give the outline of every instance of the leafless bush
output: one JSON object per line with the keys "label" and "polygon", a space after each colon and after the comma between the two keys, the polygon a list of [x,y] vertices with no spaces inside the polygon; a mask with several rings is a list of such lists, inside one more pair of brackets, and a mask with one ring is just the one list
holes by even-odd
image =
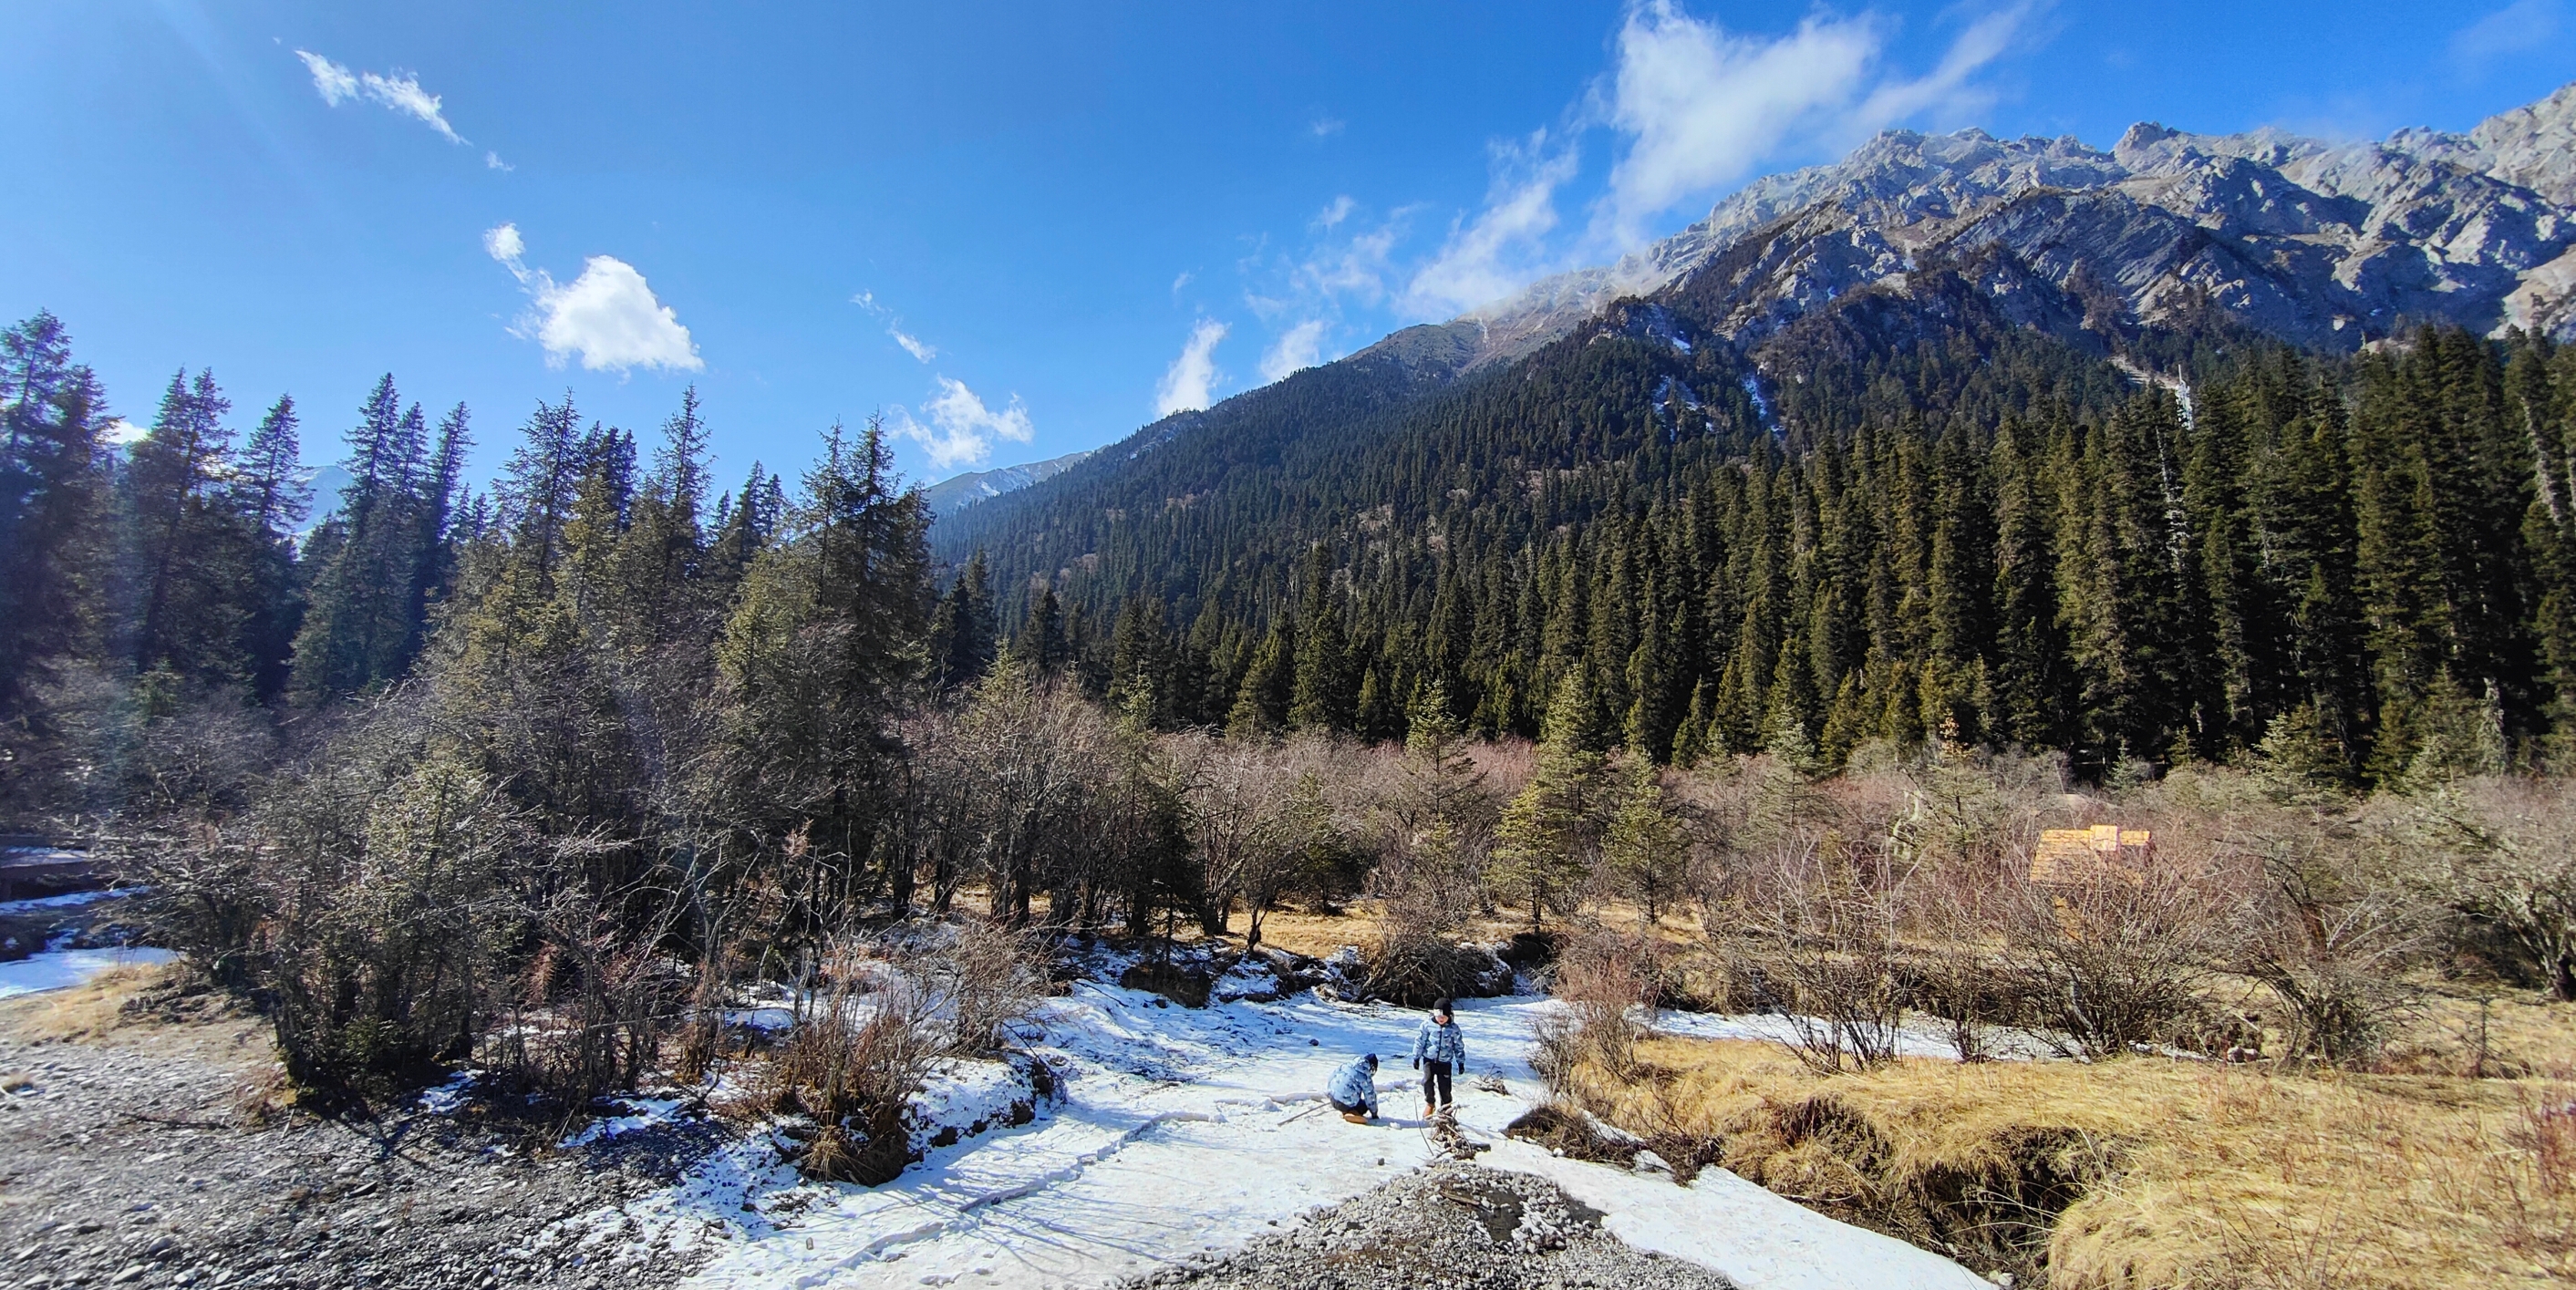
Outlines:
{"label": "leafless bush", "polygon": [[1023,1016],[1045,994],[1047,955],[1043,944],[1034,933],[969,918],[957,924],[952,934],[930,951],[903,959],[902,967],[923,998],[928,1013],[945,1021],[944,1042],[949,1051],[968,1056],[988,1054],[1008,1044],[1008,1027]]}
{"label": "leafless bush", "polygon": [[494,1036],[486,1061],[563,1107],[578,1107],[609,1091],[636,1087],[658,1061],[663,1040],[689,987],[684,968],[659,951],[663,929],[657,921],[630,927],[619,917],[615,902],[605,905],[578,889],[566,889],[524,914],[542,943],[522,974],[520,995],[509,1023]]}
{"label": "leafless bush", "polygon": [[2293,808],[2276,811],[2240,831],[2234,841],[2258,863],[2263,886],[2246,938],[2245,970],[2268,988],[2280,1004],[2283,1056],[2365,1067],[2378,1059],[2386,1039],[2414,1005],[2416,995],[2400,974],[2406,962],[2423,947],[2427,921],[2419,895],[2369,862],[2374,851],[2345,830],[2332,830]]}
{"label": "leafless bush", "polygon": [[[1467,893],[1445,866],[1415,857],[1417,862],[1379,876],[1385,894],[1370,957],[1369,991],[1397,1002],[1420,1003],[1457,991],[1452,941],[1470,909],[1462,899]],[[1435,836],[1430,845],[1436,851],[1443,843]]]}
{"label": "leafless bush", "polygon": [[2203,1011],[2198,993],[2220,967],[2236,958],[2246,897],[2241,877],[2176,846],[2143,866],[2098,865],[2068,881],[2046,885],[2024,882],[2006,909],[2007,959],[2036,996],[2069,1050],[2092,1058],[2127,1053],[2133,1046],[2171,1042]]}
{"label": "leafless bush", "polygon": [[908,1149],[900,1117],[905,1100],[917,1091],[946,1046],[927,998],[907,976],[872,956],[874,947],[847,939],[833,945],[799,999],[792,1026],[759,1074],[759,1102],[764,1111],[809,1116],[816,1126],[798,1165],[808,1176],[876,1183],[891,1178],[904,1165]]}
{"label": "leafless bush", "polygon": [[1896,973],[1900,949],[1893,892],[1874,888],[1824,847],[1812,846],[1783,851],[1768,887],[1769,905],[1751,920],[1774,949],[1771,960],[1794,1001],[1788,1018],[1796,1038],[1791,1047],[1803,1064],[1821,1073],[1876,1066],[1894,1059],[1905,999]]}
{"label": "leafless bush", "polygon": [[1911,911],[1917,941],[1909,956],[1918,984],[1919,1006],[1938,1020],[1958,1059],[1966,1063],[1988,1058],[1988,1030],[2001,1011],[2000,966],[1994,926],[1976,898],[1983,893],[1951,887],[1931,887],[1918,896]]}
{"label": "leafless bush", "polygon": [[1635,1045],[1642,1032],[1631,1011],[1642,1007],[1650,1010],[1655,1002],[1649,945],[1593,927],[1569,938],[1556,963],[1550,991],[1559,1007],[1542,1015],[1532,1026],[1535,1049],[1531,1062],[1553,1092],[1570,1093],[1575,1072],[1586,1064],[1596,1065],[1615,1078],[1626,1079],[1635,1072]]}
{"label": "leafless bush", "polygon": [[2565,779],[2493,777],[2452,782],[2412,800],[2383,806],[2397,816],[2393,832],[2434,861],[2422,881],[2429,894],[2450,909],[2461,941],[2483,953],[2502,974],[2546,987],[2558,999],[2576,999],[2576,785]]}

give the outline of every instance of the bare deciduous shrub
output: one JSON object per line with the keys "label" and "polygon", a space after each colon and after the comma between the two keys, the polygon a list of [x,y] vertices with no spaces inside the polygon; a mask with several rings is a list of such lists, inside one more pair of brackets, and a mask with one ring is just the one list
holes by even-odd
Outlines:
{"label": "bare deciduous shrub", "polygon": [[2462,941],[2483,953],[2500,972],[2549,989],[2557,999],[2576,999],[2576,791],[2567,780],[2492,777],[2449,783],[2412,802],[2396,803],[2398,836],[2430,853],[2437,867],[2424,878],[2431,894],[2454,911]]}
{"label": "bare deciduous shrub", "polygon": [[1767,947],[1766,960],[1790,993],[1789,1022],[1797,1038],[1791,1047],[1803,1063],[1820,1072],[1865,1069],[1894,1059],[1905,1001],[1898,974],[1897,898],[1882,874],[1872,874],[1818,842],[1780,850],[1761,887],[1761,903],[1740,913],[1741,923]]}
{"label": "bare deciduous shrub", "polygon": [[685,968],[659,951],[662,927],[626,927],[615,910],[577,889],[558,892],[544,904],[522,912],[542,944],[522,975],[521,990],[506,1024],[487,1047],[485,1062],[511,1074],[521,1085],[551,1098],[557,1106],[577,1108],[612,1090],[636,1087],[658,1062],[662,1044],[688,987]]}
{"label": "bare deciduous shrub", "polygon": [[945,1049],[929,1001],[907,976],[874,957],[871,946],[846,940],[835,944],[799,1001],[789,1034],[761,1071],[761,1103],[770,1111],[809,1116],[815,1131],[798,1163],[812,1177],[878,1183],[899,1173],[909,1154],[900,1115],[904,1102],[921,1084]]}
{"label": "bare deciduous shrub", "polygon": [[1576,1072],[1588,1063],[1621,1080],[1635,1072],[1635,1046],[1645,1029],[1632,1013],[1646,1008],[1649,1020],[1655,1000],[1648,945],[1592,926],[1567,939],[1554,967],[1549,991],[1558,1006],[1533,1023],[1534,1050],[1532,1064],[1553,1092],[1570,1093]]}
{"label": "bare deciduous shrub", "polygon": [[2247,930],[2243,970],[2266,986],[2281,1006],[2282,1055],[2346,1066],[2372,1065],[2416,997],[2400,971],[2423,944],[2426,910],[2404,885],[2361,865],[2355,838],[2329,836],[2303,821],[2275,819],[2270,828],[2247,834],[2240,844],[2255,852],[2264,884]]}
{"label": "bare deciduous shrub", "polygon": [[2135,870],[2108,863],[2084,871],[2072,881],[2048,884],[2024,882],[2006,910],[2009,962],[2026,983],[2067,1050],[2096,1058],[2175,1040],[2202,1010],[2199,991],[2235,953],[2245,899],[2239,876],[2189,854],[2169,854]]}
{"label": "bare deciduous shrub", "polygon": [[1048,955],[1036,934],[971,918],[961,921],[945,939],[926,952],[907,957],[901,963],[914,988],[922,993],[928,1012],[945,1021],[944,1036],[949,1052],[978,1057],[1009,1045],[1009,1027],[1046,993]]}

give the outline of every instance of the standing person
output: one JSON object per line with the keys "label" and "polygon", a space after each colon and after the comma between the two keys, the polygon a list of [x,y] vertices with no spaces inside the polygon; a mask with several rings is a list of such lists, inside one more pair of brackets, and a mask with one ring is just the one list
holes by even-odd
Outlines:
{"label": "standing person", "polygon": [[1452,1077],[1464,1073],[1464,1049],[1462,1033],[1453,1020],[1451,999],[1443,998],[1435,1002],[1429,1019],[1418,1033],[1413,1056],[1414,1067],[1422,1071],[1426,1119],[1450,1113],[1452,1100]]}
{"label": "standing person", "polygon": [[1367,1124],[1379,1115],[1379,1106],[1374,1081],[1379,1059],[1371,1052],[1338,1069],[1328,1082],[1327,1097],[1332,1106],[1350,1123]]}

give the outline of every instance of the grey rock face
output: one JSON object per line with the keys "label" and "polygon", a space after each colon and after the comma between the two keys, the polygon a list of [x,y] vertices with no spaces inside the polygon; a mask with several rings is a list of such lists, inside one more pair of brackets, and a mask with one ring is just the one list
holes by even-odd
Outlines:
{"label": "grey rock face", "polygon": [[1928,256],[1992,261],[2000,251],[2029,268],[2029,283],[2090,300],[2107,288],[2128,323],[2159,323],[2214,305],[2253,327],[2302,344],[2345,350],[2419,322],[2458,324],[2487,333],[2514,325],[2576,340],[2576,84],[2538,103],[2493,117],[2465,135],[2406,129],[2379,143],[2336,144],[2272,130],[2208,136],[2140,123],[2106,153],[2071,138],[2000,140],[1975,129],[1945,136],[1888,131],[1837,163],[1763,178],[1720,202],[1705,220],[1612,266],[1562,275],[1469,316],[1483,337],[1478,363],[1512,358],[1564,333],[1618,296],[1647,294],[1682,283],[1717,312],[1726,338],[1753,341],[1822,303],[1870,286],[1902,287],[1905,273]]}

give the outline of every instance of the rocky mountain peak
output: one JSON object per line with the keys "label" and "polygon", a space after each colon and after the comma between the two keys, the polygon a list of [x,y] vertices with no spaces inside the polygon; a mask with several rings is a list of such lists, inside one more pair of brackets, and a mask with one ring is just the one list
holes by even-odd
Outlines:
{"label": "rocky mountain peak", "polygon": [[[1728,339],[1755,339],[1815,305],[1875,285],[1898,286],[1917,257],[1932,252],[2010,257],[2028,268],[2030,281],[2072,292],[2078,272],[2119,292],[2128,322],[2154,323],[2212,305],[2255,327],[2303,344],[2345,349],[2418,322],[2449,323],[2489,332],[2516,325],[2576,340],[2576,83],[2537,103],[2494,116],[2463,135],[2411,128],[2374,143],[2335,143],[2271,127],[2217,136],[2141,121],[2106,153],[2071,137],[2002,139],[1974,129],[1948,134],[1884,131],[1838,162],[1760,178],[1715,205],[1706,219],[1611,266],[1557,276],[1460,321],[1474,324],[1475,364],[1514,357],[1564,333],[1621,295],[1646,295],[1707,272],[1727,279],[1696,294],[1719,303]],[[2100,311],[2071,306],[2048,316],[2093,316]]]}

